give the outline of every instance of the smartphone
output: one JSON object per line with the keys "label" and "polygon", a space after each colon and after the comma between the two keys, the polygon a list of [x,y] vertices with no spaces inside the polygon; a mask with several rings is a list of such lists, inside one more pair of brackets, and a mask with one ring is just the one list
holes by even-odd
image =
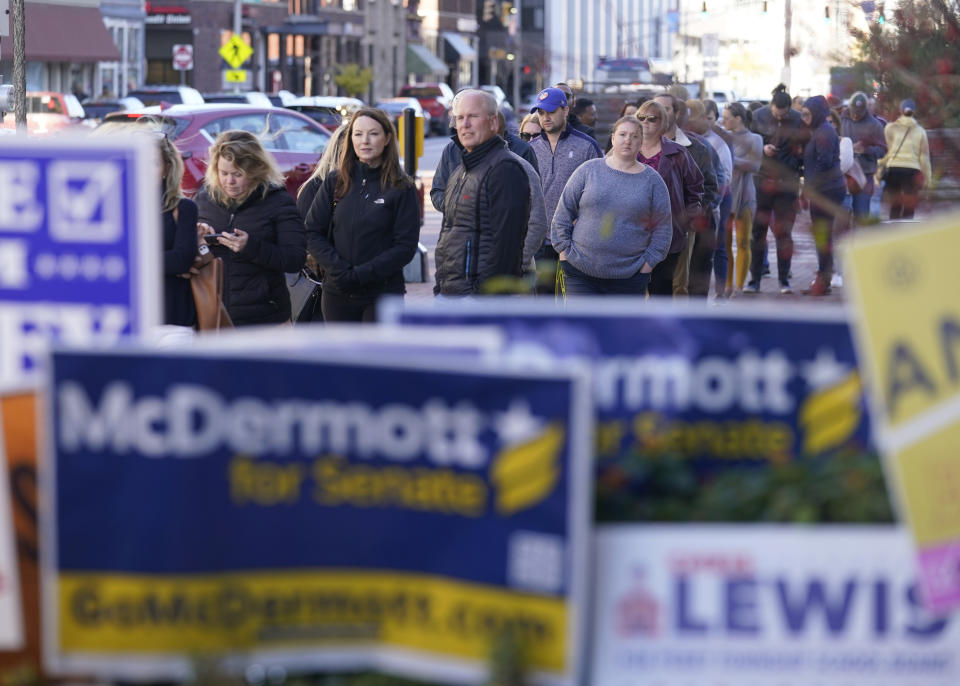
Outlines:
{"label": "smartphone", "polygon": [[231,233],[216,233],[212,234],[208,234],[204,235],[204,239],[206,243],[213,245],[221,245],[217,239],[222,236],[228,236],[232,237],[235,235]]}

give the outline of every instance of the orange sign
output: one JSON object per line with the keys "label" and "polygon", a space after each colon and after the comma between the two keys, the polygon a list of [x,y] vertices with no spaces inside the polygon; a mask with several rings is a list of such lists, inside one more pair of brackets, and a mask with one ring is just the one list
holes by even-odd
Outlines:
{"label": "orange sign", "polygon": [[38,540],[37,515],[36,440],[35,394],[18,394],[0,397],[0,416],[4,434],[0,436],[5,446],[14,518],[24,624],[25,649],[14,652],[0,652],[0,674],[13,674],[16,669],[39,677],[42,671],[40,653]]}

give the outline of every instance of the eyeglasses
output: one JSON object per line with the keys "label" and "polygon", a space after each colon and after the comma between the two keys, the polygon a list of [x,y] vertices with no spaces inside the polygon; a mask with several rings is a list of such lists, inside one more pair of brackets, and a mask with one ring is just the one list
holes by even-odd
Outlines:
{"label": "eyeglasses", "polygon": [[655,115],[637,115],[637,119],[641,122],[646,122],[648,121],[652,123],[659,121],[659,117]]}
{"label": "eyeglasses", "polygon": [[520,132],[519,136],[522,140],[526,141],[530,141],[530,140],[540,134],[536,134],[527,132]]}

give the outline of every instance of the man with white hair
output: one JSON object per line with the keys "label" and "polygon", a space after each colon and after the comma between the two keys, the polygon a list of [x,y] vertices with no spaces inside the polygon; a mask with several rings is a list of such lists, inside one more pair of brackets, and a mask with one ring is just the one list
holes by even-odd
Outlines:
{"label": "man with white hair", "polygon": [[498,136],[497,102],[493,95],[479,90],[466,90],[458,93],[453,102],[454,121],[459,142],[463,147],[460,163],[449,177],[443,200],[443,222],[435,253],[436,273],[435,295],[473,295],[481,293],[485,282],[496,276],[521,276],[523,251],[530,209],[529,179],[516,157],[507,150],[504,140]]}

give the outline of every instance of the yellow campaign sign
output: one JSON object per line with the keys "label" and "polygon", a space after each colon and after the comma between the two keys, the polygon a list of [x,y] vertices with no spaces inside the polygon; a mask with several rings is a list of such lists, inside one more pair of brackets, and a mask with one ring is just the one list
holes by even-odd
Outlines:
{"label": "yellow campaign sign", "polygon": [[246,83],[248,74],[247,70],[228,70],[224,72],[225,74],[225,81],[233,83]]}
{"label": "yellow campaign sign", "polygon": [[943,544],[960,539],[960,451],[960,422],[956,422],[943,429],[931,433],[914,443],[895,451],[891,458],[899,477],[903,505],[917,544],[920,548],[932,544]]}
{"label": "yellow campaign sign", "polygon": [[253,50],[240,36],[233,34],[227,42],[220,48],[219,53],[224,60],[234,69],[238,69],[253,54]]}
{"label": "yellow campaign sign", "polygon": [[874,406],[879,412],[878,420],[888,429],[897,429],[935,409],[940,409],[951,400],[960,402],[960,286],[960,270],[957,266],[957,256],[960,252],[960,216],[956,215],[925,224],[903,224],[889,230],[854,235],[846,244],[845,268],[856,312],[856,333],[861,360],[871,372]]}

